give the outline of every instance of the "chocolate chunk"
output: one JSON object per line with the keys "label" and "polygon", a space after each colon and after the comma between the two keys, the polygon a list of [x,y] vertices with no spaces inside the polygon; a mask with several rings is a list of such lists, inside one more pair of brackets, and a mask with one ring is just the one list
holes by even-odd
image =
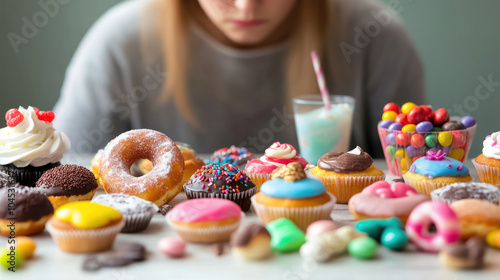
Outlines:
{"label": "chocolate chunk", "polygon": [[162,207],[160,207],[158,212],[160,213],[164,216],[166,216],[166,215],[173,207],[167,204],[163,205]]}
{"label": "chocolate chunk", "polygon": [[401,182],[403,183],[405,182],[403,177],[396,177],[392,179],[392,182],[397,183],[397,182]]}
{"label": "chocolate chunk", "polygon": [[458,123],[451,121],[444,123],[441,128],[443,131],[447,131],[460,130],[466,129],[465,125],[461,124],[463,123]]}
{"label": "chocolate chunk", "polygon": [[139,243],[120,243],[115,249],[116,252],[124,257],[128,258],[134,262],[139,262],[145,260],[147,252],[145,246]]}
{"label": "chocolate chunk", "polygon": [[121,267],[126,266],[134,262],[133,260],[124,255],[115,254],[111,254],[106,256],[100,260],[102,267]]}

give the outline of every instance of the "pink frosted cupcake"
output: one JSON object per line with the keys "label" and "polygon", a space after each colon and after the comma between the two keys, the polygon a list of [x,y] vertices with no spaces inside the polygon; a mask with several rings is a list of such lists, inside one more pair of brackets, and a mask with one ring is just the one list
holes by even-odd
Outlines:
{"label": "pink frosted cupcake", "polygon": [[272,171],[286,164],[294,162],[299,162],[304,169],[308,163],[304,158],[299,155],[294,147],[289,144],[282,144],[278,142],[275,142],[266,150],[264,155],[258,159],[255,159],[248,161],[244,170],[257,187],[257,193],[259,190],[261,185],[265,182],[271,179],[271,175]]}

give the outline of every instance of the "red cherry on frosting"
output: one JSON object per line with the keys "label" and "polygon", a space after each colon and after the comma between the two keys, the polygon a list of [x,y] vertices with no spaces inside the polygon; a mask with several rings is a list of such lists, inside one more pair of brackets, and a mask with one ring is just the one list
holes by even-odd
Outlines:
{"label": "red cherry on frosting", "polygon": [[38,115],[40,110],[36,107],[32,107],[38,117]]}
{"label": "red cherry on frosting", "polygon": [[8,110],[5,116],[5,118],[7,122],[7,126],[10,127],[14,127],[21,123],[24,119],[24,117],[22,113],[19,110],[15,109],[12,109]]}
{"label": "red cherry on frosting", "polygon": [[37,115],[39,120],[51,123],[54,119],[55,118],[55,114],[51,111],[39,111]]}

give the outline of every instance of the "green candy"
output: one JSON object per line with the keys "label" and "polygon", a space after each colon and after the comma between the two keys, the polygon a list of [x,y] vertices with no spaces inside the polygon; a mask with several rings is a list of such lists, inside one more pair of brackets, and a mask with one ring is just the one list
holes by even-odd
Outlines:
{"label": "green candy", "polygon": [[393,217],[386,219],[368,219],[357,222],[355,226],[355,229],[360,232],[366,233],[370,237],[375,240],[380,241],[383,232],[387,227],[403,228],[403,224],[401,222],[398,218]]}
{"label": "green candy", "polygon": [[20,253],[16,251],[12,251],[6,248],[0,248],[0,260],[1,266],[8,270],[14,271],[21,266],[24,260]]}
{"label": "green candy", "polygon": [[396,147],[391,145],[388,145],[386,148],[386,150],[389,155],[391,159],[394,158],[396,151]]}
{"label": "green candy", "polygon": [[406,233],[401,228],[397,227],[388,227],[382,232],[381,243],[382,245],[392,250],[396,251],[401,250],[405,247],[408,242],[408,237]]}
{"label": "green candy", "polygon": [[438,140],[436,136],[431,134],[425,137],[425,144],[430,148],[432,148],[436,146],[438,142]]}
{"label": "green candy", "polygon": [[271,236],[271,248],[276,251],[281,252],[295,252],[299,250],[302,245],[306,242],[305,237],[305,233],[299,228],[290,220],[286,218],[281,218],[268,223],[266,227],[269,232]]}
{"label": "green candy", "polygon": [[435,132],[440,132],[443,130],[439,127],[433,127],[432,131]]}
{"label": "green candy", "polygon": [[369,237],[361,237],[353,240],[348,244],[348,251],[350,255],[356,258],[361,259],[367,259],[371,258],[376,254],[378,245],[376,241],[373,239]]}

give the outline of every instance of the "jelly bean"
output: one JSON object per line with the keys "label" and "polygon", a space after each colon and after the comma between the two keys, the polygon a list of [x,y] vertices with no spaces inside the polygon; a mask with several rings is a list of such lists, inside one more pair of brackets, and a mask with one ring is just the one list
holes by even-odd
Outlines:
{"label": "jelly bean", "polygon": [[409,123],[407,117],[407,115],[401,113],[396,116],[395,122],[402,124],[403,126]]}
{"label": "jelly bean", "polygon": [[158,247],[161,252],[165,255],[171,258],[180,258],[184,256],[185,254],[186,244],[182,239],[175,237],[165,237],[158,242]]}
{"label": "jelly bean", "polygon": [[406,173],[409,169],[412,163],[411,158],[409,157],[404,157],[406,158],[402,158],[400,162],[401,170],[402,168],[403,173]]}
{"label": "jelly bean", "polygon": [[395,146],[396,144],[396,137],[395,133],[388,133],[386,137],[386,140],[389,145],[391,145]]}
{"label": "jelly bean", "polygon": [[433,148],[434,147],[437,145],[438,141],[437,137],[433,134],[432,134],[425,136],[425,143],[429,148]]}
{"label": "jelly bean", "polygon": [[431,122],[427,121],[425,121],[418,123],[416,126],[416,132],[423,133],[429,132],[432,131],[433,127],[433,124]]}
{"label": "jelly bean", "polygon": [[305,233],[300,229],[290,220],[286,218],[280,218],[267,224],[266,227],[271,235],[271,248],[276,251],[283,252],[295,252],[299,250],[302,245],[306,242],[305,237]]}
{"label": "jelly bean", "polygon": [[425,110],[421,107],[419,106],[415,106],[408,114],[407,118],[409,123],[416,124],[417,124],[420,122],[425,120],[426,114]]}
{"label": "jelly bean", "polygon": [[389,120],[384,120],[379,123],[379,127],[386,129],[388,128],[390,124],[394,123],[393,121]]}
{"label": "jelly bean", "polygon": [[393,111],[399,114],[400,113],[400,109],[398,105],[392,102],[389,103],[387,103],[383,108],[384,113],[385,112],[389,111]]}
{"label": "jelly bean", "polygon": [[385,224],[382,223],[382,219],[366,219],[361,221],[360,221],[355,224],[355,229],[359,232],[365,233],[370,237],[376,240],[380,240],[382,234],[384,229],[385,229]]}
{"label": "jelly bean", "polygon": [[407,235],[404,230],[401,229],[401,227],[387,227],[383,232],[381,238],[381,244],[386,247],[392,250],[400,250],[404,248],[407,244],[409,239]]}
{"label": "jelly bean", "polygon": [[17,251],[11,251],[10,249],[6,248],[1,249],[0,247],[0,265],[6,269],[10,270],[11,269],[16,269],[22,266],[22,264],[24,260],[23,256]]}
{"label": "jelly bean", "polygon": [[450,132],[440,132],[438,136],[438,140],[440,144],[441,145],[445,147],[446,147],[450,146],[453,140],[453,138]]}
{"label": "jelly bean", "polygon": [[408,156],[405,150],[403,149],[398,149],[395,153],[395,155],[398,159],[408,157]]}
{"label": "jelly bean", "polygon": [[394,158],[396,151],[396,147],[392,145],[388,145],[387,147],[386,145],[386,151],[389,155],[389,156],[391,159]]}
{"label": "jelly bean", "polygon": [[403,228],[404,226],[399,218],[395,217],[390,217],[392,218],[382,219],[380,221],[384,228],[390,227]]}
{"label": "jelly bean", "polygon": [[465,145],[466,143],[466,136],[460,131],[453,131],[449,133],[451,133],[453,138],[452,147],[453,148],[459,148]]}
{"label": "jelly bean", "polygon": [[476,120],[472,117],[470,116],[466,116],[461,119],[461,123],[467,128],[474,126],[476,124]]}
{"label": "jelly bean", "polygon": [[405,114],[409,114],[411,110],[417,106],[415,103],[411,102],[408,102],[404,104],[403,105],[401,108],[401,112]]}
{"label": "jelly bean", "polygon": [[425,145],[425,138],[420,134],[416,133],[411,136],[411,140],[410,141],[412,146],[416,148],[419,148]]}
{"label": "jelly bean", "polygon": [[500,248],[500,230],[495,230],[487,234],[486,240],[488,244],[489,245],[496,248]]}
{"label": "jelly bean", "polygon": [[335,230],[339,227],[334,221],[330,220],[319,220],[312,223],[307,227],[306,234],[306,239],[308,240],[316,237],[323,233],[328,232]]}
{"label": "jelly bean", "polygon": [[384,112],[382,116],[382,120],[389,120],[394,121],[397,115],[397,113],[393,111],[386,111],[388,112]]}
{"label": "jelly bean", "polygon": [[435,126],[440,126],[445,123],[449,121],[450,118],[446,109],[442,108],[440,108],[435,111],[432,117],[432,121]]}
{"label": "jelly bean", "polygon": [[367,259],[371,258],[376,255],[378,245],[376,241],[373,239],[369,237],[359,237],[349,242],[348,247],[348,251],[351,256],[360,259]]}
{"label": "jelly bean", "polygon": [[406,149],[406,151],[409,157],[413,158],[414,157],[422,155],[425,155],[426,151],[425,152],[425,148],[421,147],[420,148],[416,148],[412,146],[408,146]]}
{"label": "jelly bean", "polygon": [[415,124],[408,124],[404,126],[403,127],[401,131],[406,132],[415,132],[415,126],[416,128]]}
{"label": "jelly bean", "polygon": [[388,131],[392,132],[393,131],[401,131],[401,130],[403,126],[401,124],[397,123],[392,123],[390,126],[389,124]]}
{"label": "jelly bean", "polygon": [[15,238],[15,246],[17,251],[22,255],[24,259],[30,259],[33,255],[36,249],[36,242],[32,239],[28,237],[20,236]]}
{"label": "jelly bean", "polygon": [[[401,146],[407,146],[410,142],[410,137],[408,133],[397,133],[396,138],[396,143]],[[451,138],[451,135],[450,136]]]}
{"label": "jelly bean", "polygon": [[460,161],[461,161],[465,154],[465,153],[464,149],[460,148],[455,148],[457,149],[454,149],[446,155],[449,157]]}

